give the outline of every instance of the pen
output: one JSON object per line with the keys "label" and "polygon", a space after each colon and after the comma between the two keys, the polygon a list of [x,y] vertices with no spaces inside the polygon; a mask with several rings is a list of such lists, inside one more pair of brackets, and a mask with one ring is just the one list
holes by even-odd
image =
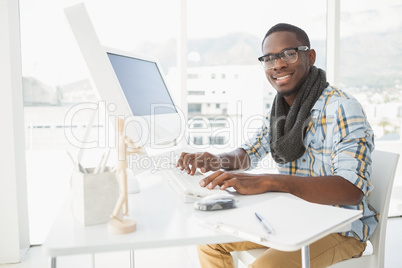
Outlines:
{"label": "pen", "polygon": [[84,167],[79,163],[78,162],[78,167],[79,171],[83,173],[83,174],[87,174],[88,173]]}
{"label": "pen", "polygon": [[78,166],[71,154],[67,149],[66,153],[67,151],[67,154],[72,162],[74,167],[77,168]]}
{"label": "pen", "polygon": [[102,155],[99,163],[95,169],[93,173],[94,174],[98,174],[101,168],[101,166],[103,162],[104,156],[105,158],[105,153],[102,154]]}
{"label": "pen", "polygon": [[106,165],[110,152],[110,148],[109,148],[106,153],[106,155],[103,160],[101,166],[99,173],[103,173],[105,169]]}
{"label": "pen", "polygon": [[255,215],[262,225],[268,234],[272,234],[274,232],[272,227],[259,213],[255,212]]}
{"label": "pen", "polygon": [[86,170],[82,166],[80,163],[76,163],[70,152],[67,149],[67,153],[69,157],[77,171],[81,172],[85,174],[87,174]]}

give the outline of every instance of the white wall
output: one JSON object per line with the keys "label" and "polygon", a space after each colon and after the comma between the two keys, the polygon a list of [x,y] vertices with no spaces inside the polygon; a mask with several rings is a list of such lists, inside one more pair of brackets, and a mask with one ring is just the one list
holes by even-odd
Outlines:
{"label": "white wall", "polygon": [[26,183],[24,130],[21,67],[20,31],[19,26],[19,2],[16,0],[0,0],[0,38],[1,42],[0,47],[0,124],[1,128],[0,137],[0,167],[1,171],[0,182],[0,217],[1,221],[0,226],[0,264],[19,262],[21,258],[21,250],[29,248],[29,238]]}

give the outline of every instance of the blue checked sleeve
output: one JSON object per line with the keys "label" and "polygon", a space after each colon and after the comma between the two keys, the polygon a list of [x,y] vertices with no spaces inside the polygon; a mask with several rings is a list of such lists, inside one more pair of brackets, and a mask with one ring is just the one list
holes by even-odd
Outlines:
{"label": "blue checked sleeve", "polygon": [[366,195],[373,189],[370,179],[371,169],[371,153],[374,149],[374,137],[373,132],[367,120],[362,107],[355,98],[350,98],[340,102],[335,114],[336,123],[333,132],[333,150],[331,155],[332,161],[332,173],[342,177],[354,184]]}

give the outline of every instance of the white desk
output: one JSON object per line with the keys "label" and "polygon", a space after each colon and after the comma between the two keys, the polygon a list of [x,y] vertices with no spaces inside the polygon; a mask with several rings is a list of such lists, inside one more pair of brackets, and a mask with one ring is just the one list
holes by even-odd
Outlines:
{"label": "white desk", "polygon": [[155,175],[139,179],[141,189],[140,193],[129,195],[129,201],[130,217],[137,221],[137,230],[129,234],[118,235],[109,233],[106,224],[85,227],[74,219],[70,207],[70,199],[66,201],[47,237],[43,245],[44,254],[52,258],[52,267],[56,267],[56,257],[59,256],[128,250],[143,249],[159,247],[181,246],[210,243],[219,243],[241,241],[237,238],[210,230],[201,226],[192,218],[193,208],[192,204],[184,204],[166,181],[159,176]]}
{"label": "white desk", "polygon": [[[130,217],[137,221],[137,230],[129,234],[118,235],[109,233],[105,224],[84,227],[73,218],[70,207],[70,200],[66,200],[65,204],[48,235],[43,246],[44,253],[51,258],[51,267],[55,268],[57,256],[93,253],[142,249],[161,247],[179,246],[214,243],[222,243],[242,241],[241,239],[200,226],[192,216],[194,210],[192,204],[184,204],[165,179],[158,175],[153,175],[139,178],[141,193],[130,195],[129,200]],[[279,193],[268,193],[254,196],[239,196],[238,206],[245,206],[259,200],[265,200],[282,194]],[[305,262],[304,267],[309,267],[308,245],[304,245],[302,251]]]}

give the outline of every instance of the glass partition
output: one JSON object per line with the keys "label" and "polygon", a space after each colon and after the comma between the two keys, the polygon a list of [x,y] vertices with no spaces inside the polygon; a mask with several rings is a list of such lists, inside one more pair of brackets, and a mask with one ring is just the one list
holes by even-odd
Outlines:
{"label": "glass partition", "polygon": [[[400,15],[402,11],[402,2],[393,0],[376,1],[372,0],[341,1],[340,40],[340,87],[358,99],[363,106],[375,134],[376,149],[394,152],[401,154],[402,150],[402,142],[401,138],[402,128],[402,60],[402,51],[401,47],[402,41],[402,19]],[[398,208],[398,204],[402,204],[402,162],[400,158],[399,167],[396,174],[390,207],[390,216],[402,215],[402,210]]]}

